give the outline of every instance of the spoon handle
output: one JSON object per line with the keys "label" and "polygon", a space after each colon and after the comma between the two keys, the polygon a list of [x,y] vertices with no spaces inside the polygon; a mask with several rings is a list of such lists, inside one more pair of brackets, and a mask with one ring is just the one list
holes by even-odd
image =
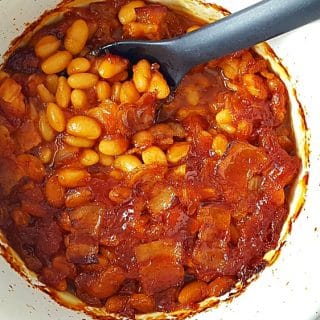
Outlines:
{"label": "spoon handle", "polygon": [[299,27],[320,18],[320,0],[265,0],[256,4],[193,32],[185,36],[181,37],[175,45],[175,49],[180,56],[183,55],[189,64],[189,66],[196,65],[203,62],[229,54],[238,50],[250,47],[256,44]]}

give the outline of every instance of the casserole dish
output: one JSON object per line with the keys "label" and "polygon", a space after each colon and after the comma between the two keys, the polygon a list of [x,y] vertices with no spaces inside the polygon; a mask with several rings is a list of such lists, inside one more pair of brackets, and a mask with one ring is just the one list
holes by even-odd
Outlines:
{"label": "casserole dish", "polygon": [[[294,91],[290,86],[289,81],[286,81],[286,76],[285,72],[275,65],[277,64],[272,64],[273,54],[267,51],[262,51],[266,48],[262,46],[256,50],[260,50],[260,52],[263,52],[263,55],[268,56],[275,71],[280,73],[280,75],[287,85],[289,90],[292,107],[292,116],[297,139],[298,145],[299,154],[303,161],[303,169],[301,172],[296,190],[291,203],[291,213],[292,213],[291,217],[293,220],[297,210],[299,210],[300,206],[302,203],[301,196],[303,196],[305,190],[305,186],[307,179],[307,175],[308,159],[307,159],[309,155],[307,151],[308,147],[306,139],[306,134],[303,120],[301,110],[298,103],[295,102]],[[203,7],[197,3],[190,2],[185,1],[183,4],[185,7],[194,12],[194,11],[201,12],[201,17],[204,18],[213,16],[212,12],[209,11],[211,7]],[[214,310],[210,312],[228,312],[223,314],[225,318],[230,311],[232,315],[232,309],[237,307],[235,303],[232,303],[232,307],[227,307],[228,311],[224,310],[224,307],[219,307],[219,311]],[[261,309],[260,308],[256,310],[261,310],[262,317],[264,317],[268,314],[264,313],[266,312],[265,308]],[[309,61],[317,61],[314,59],[305,59],[303,54],[302,59],[304,62]],[[261,301],[264,301],[266,298],[261,294]],[[174,2],[175,6],[182,4],[178,2]],[[34,303],[27,304],[35,308]],[[246,308],[248,313],[253,308]],[[316,227],[315,225],[313,232],[317,233]],[[267,270],[272,272],[272,269],[268,268],[265,273],[267,274]],[[7,272],[5,272],[4,276],[7,280]],[[168,1],[164,1],[163,4],[169,4]],[[277,40],[274,43],[275,46],[278,46]],[[278,261],[275,267],[278,271],[278,265]],[[271,284],[275,280],[269,280]],[[234,312],[238,313],[237,309],[234,309]],[[279,43],[279,53],[281,46]],[[311,51],[313,54],[316,49]],[[282,236],[285,236],[285,230]],[[260,278],[258,283],[262,282]],[[241,301],[239,298],[235,301]],[[279,274],[276,272],[274,271],[277,276]],[[205,313],[202,315],[200,315],[205,317]],[[11,5],[8,5],[9,10]],[[311,92],[316,92],[316,89]],[[205,10],[200,8],[207,8]],[[310,176],[311,180],[312,182],[312,176]],[[21,293],[20,288],[18,291]],[[286,44],[286,50],[288,47]],[[316,188],[310,188],[314,190]],[[248,289],[249,291],[254,289]],[[3,292],[6,290],[0,290]],[[58,312],[64,312],[59,310]],[[313,109],[310,109],[310,113],[311,111]],[[307,28],[313,25],[306,27]],[[312,87],[312,84],[309,85]],[[312,102],[309,103],[312,105]],[[289,266],[292,268],[292,265]],[[256,285],[256,282],[253,284]],[[245,317],[248,318],[248,315]],[[61,315],[57,317],[61,317]],[[309,308],[306,309],[310,310]],[[311,78],[307,77],[309,79]],[[263,278],[263,276],[260,277]],[[306,310],[303,311],[306,312]],[[279,42],[280,44],[280,39]],[[308,119],[307,122],[308,124]],[[310,126],[311,128],[311,123]]]}

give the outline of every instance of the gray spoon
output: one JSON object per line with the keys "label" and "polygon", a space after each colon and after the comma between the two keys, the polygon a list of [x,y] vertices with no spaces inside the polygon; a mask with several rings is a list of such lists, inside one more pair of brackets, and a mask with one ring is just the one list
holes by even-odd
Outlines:
{"label": "gray spoon", "polygon": [[[182,36],[167,40],[155,41],[136,40],[115,42],[101,47],[91,52],[92,55],[100,56],[109,52],[126,57],[133,63],[143,58],[145,58],[152,62],[158,62],[161,67],[161,71],[165,76],[172,89],[175,89],[185,74],[193,67],[197,65],[254,45],[282,34],[311,22],[320,18],[320,0],[265,0],[238,12],[230,15],[214,23],[205,26],[197,30]],[[297,46],[301,45],[297,42]]]}

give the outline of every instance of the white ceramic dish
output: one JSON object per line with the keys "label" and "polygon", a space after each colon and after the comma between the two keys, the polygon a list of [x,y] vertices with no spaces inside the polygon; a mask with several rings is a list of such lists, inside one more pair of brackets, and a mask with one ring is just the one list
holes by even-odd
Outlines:
{"label": "white ceramic dish", "polygon": [[[320,52],[320,45],[318,39],[318,34],[320,30],[320,20],[307,26],[271,41],[271,45],[289,71],[292,81],[297,88],[298,96],[306,112],[306,119],[309,130],[310,140],[310,174],[308,191],[305,205],[298,219],[293,226],[293,230],[281,252],[280,257],[274,265],[268,268],[260,275],[259,280],[252,283],[241,296],[237,298],[231,303],[222,303],[219,307],[195,316],[196,319],[238,319],[293,319],[306,320],[317,319],[320,308],[320,300],[317,287],[320,283],[320,260],[316,257],[320,246],[320,220],[317,215],[317,196],[320,190],[319,184],[320,176],[318,169],[320,162],[319,156],[320,146],[317,136],[320,132],[317,122],[320,117],[320,110],[318,104],[320,100],[320,92],[317,81],[320,70],[320,63],[318,59]],[[90,319],[86,315],[61,307],[48,296],[39,290],[33,288],[14,271],[10,267],[4,259],[0,256],[0,320],[22,320],[69,319],[73,320]],[[52,0],[35,0],[30,3],[20,0],[0,0],[0,7],[1,16],[0,25],[0,55],[6,51],[10,42],[25,29],[25,23],[35,20],[46,9],[53,8],[60,1]],[[252,0],[222,1],[216,3],[234,11],[256,2]],[[301,123],[296,109],[295,125],[297,129]],[[298,144],[303,147],[304,135],[298,135]],[[174,0],[176,4],[189,2]]]}

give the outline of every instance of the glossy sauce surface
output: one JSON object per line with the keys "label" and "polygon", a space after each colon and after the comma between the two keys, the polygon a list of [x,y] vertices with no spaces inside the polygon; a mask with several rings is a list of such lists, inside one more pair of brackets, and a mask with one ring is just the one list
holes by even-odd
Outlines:
{"label": "glossy sauce surface", "polygon": [[[41,281],[58,290],[70,290],[86,303],[131,317],[138,313],[175,310],[184,307],[192,307],[208,296],[218,296],[228,291],[239,280],[243,281],[264,267],[263,254],[276,246],[283,223],[288,213],[288,194],[301,163],[295,155],[295,143],[290,121],[286,88],[264,60],[251,50],[245,50],[195,68],[185,77],[172,98],[168,99],[168,88],[157,66],[144,61],[132,67],[126,59],[110,55],[103,58],[89,57],[88,52],[99,45],[125,38],[161,39],[186,33],[196,23],[160,5],[152,5],[139,1],[130,2],[115,0],[92,4],[88,7],[71,9],[58,24],[42,28],[31,40],[28,46],[13,53],[0,73],[0,183],[1,197],[0,226],[27,266],[38,274]],[[81,47],[81,39],[74,39],[72,28],[88,34],[85,42]],[[59,52],[60,56],[52,65],[49,60]]]}

